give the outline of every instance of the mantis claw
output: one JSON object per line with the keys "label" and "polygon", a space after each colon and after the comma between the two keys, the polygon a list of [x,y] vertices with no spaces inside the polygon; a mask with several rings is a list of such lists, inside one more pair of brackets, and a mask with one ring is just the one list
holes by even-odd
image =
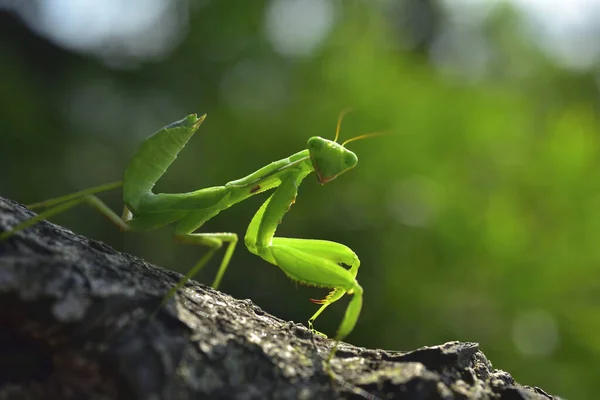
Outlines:
{"label": "mantis claw", "polygon": [[311,319],[308,321],[308,325],[309,329],[313,334],[318,335],[325,338],[327,338],[329,337],[325,334],[321,332],[320,332],[313,328],[313,319]]}
{"label": "mantis claw", "polygon": [[324,338],[328,338],[329,337],[325,334],[314,329],[310,329],[312,334],[320,336]]}

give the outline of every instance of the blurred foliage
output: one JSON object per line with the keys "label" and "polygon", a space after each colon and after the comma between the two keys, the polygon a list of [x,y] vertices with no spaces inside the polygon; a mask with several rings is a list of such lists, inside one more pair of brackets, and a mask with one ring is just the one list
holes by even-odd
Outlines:
{"label": "blurred foliage", "polygon": [[[600,281],[597,270],[600,259],[600,182],[598,85],[593,72],[564,70],[528,41],[519,25],[519,15],[501,6],[480,27],[489,62],[476,71],[435,63],[432,50],[443,26],[451,23],[436,2],[338,2],[334,28],[311,56],[286,57],[273,50],[263,31],[266,2],[215,2],[192,8],[187,32],[170,54],[121,69],[90,55],[64,49],[29,31],[14,14],[0,13],[2,91],[0,95],[0,195],[28,203],[118,179],[141,138],[190,112],[209,113],[205,123],[157,187],[158,191],[188,191],[233,180],[303,148],[309,136],[333,137],[337,113],[349,106],[357,110],[344,120],[342,138],[379,130],[390,130],[393,134],[350,144],[360,159],[358,168],[322,187],[310,176],[300,188],[300,195],[277,235],[335,240],[352,247],[363,261],[358,277],[365,290],[365,303],[359,323],[348,340],[357,345],[402,350],[454,340],[479,342],[496,367],[510,371],[518,381],[570,398],[592,398],[599,390],[597,362],[600,355]],[[304,322],[316,309],[307,299],[325,291],[298,287],[272,266],[251,255],[240,244],[221,289],[239,298],[249,298],[280,318]],[[54,219],[76,231],[164,266],[185,271],[205,250],[171,243],[169,229],[137,235],[119,233],[92,210],[81,207]],[[233,207],[205,225],[205,231],[235,231],[241,236],[264,197],[256,197]],[[333,334],[346,304],[340,301],[315,322],[318,329]],[[217,261],[198,277],[203,283],[212,281]],[[119,192],[104,196],[111,207],[120,209]],[[471,53],[459,45],[458,58]]]}

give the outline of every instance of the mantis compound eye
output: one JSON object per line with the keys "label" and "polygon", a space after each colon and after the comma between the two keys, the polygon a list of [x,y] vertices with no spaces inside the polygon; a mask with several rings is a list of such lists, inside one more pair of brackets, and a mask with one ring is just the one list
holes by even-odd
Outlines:
{"label": "mantis compound eye", "polygon": [[352,168],[356,166],[358,162],[358,157],[353,153],[348,151],[345,155],[344,158],[344,162],[345,168]]}
{"label": "mantis compound eye", "polygon": [[317,151],[323,148],[324,144],[324,140],[322,138],[318,137],[314,136],[316,137],[311,137],[308,141],[308,148],[311,150],[315,150]]}

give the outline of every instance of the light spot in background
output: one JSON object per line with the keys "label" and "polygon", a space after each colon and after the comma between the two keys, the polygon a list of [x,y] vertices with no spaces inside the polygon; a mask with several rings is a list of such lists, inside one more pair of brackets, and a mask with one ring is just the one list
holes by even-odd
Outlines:
{"label": "light spot in background", "polygon": [[527,19],[530,27],[529,32],[534,40],[560,63],[567,67],[581,69],[592,67],[600,59],[600,42],[598,38],[600,27],[597,22],[600,17],[600,2],[596,0],[563,0],[559,1],[537,0],[512,0],[517,9],[523,13]]}
{"label": "light spot in background", "polygon": [[[529,37],[557,62],[566,67],[576,69],[583,69],[592,67],[600,58],[600,41],[596,39],[600,33],[600,27],[597,22],[600,18],[600,3],[596,0],[559,0],[555,1],[541,0],[444,0],[440,2],[444,7],[452,24],[457,28],[463,28],[468,26],[474,36],[482,35],[481,31],[474,30],[492,13],[496,6],[507,3],[515,8],[524,18],[524,34]],[[463,52],[470,47],[464,46]]]}
{"label": "light spot in background", "polygon": [[288,78],[285,71],[280,65],[264,60],[244,60],[234,65],[230,70],[226,72],[221,82],[220,89],[221,95],[234,110],[270,114],[284,106],[288,96]]}
{"label": "light spot in background", "polygon": [[454,77],[469,81],[475,81],[483,77],[488,68],[490,60],[490,54],[488,46],[484,40],[482,35],[475,31],[448,25],[443,29],[441,34],[436,39],[430,49],[430,56],[432,63],[439,68],[441,72],[450,77]]}
{"label": "light spot in background", "polygon": [[387,206],[389,215],[399,222],[409,226],[424,227],[430,224],[437,214],[442,204],[442,188],[435,182],[425,177],[419,176],[415,176],[404,180],[396,182],[391,186],[391,190],[388,196],[388,201]]}
{"label": "light spot in background", "polygon": [[446,77],[468,82],[475,82],[483,77],[487,73],[491,63],[492,55],[483,31],[486,20],[499,3],[499,1],[459,0],[442,0],[440,4],[444,7],[445,21],[439,28],[439,32],[430,49],[430,58],[433,64],[437,66]]}
{"label": "light spot in background", "polygon": [[473,27],[480,26],[484,19],[504,0],[441,0],[440,3],[445,9],[447,19],[453,23],[465,27]]}
{"label": "light spot in background", "polygon": [[[190,3],[186,0],[0,0],[0,8],[19,14],[31,29],[65,48],[96,55],[112,66],[129,67],[142,61],[164,57],[184,38],[188,27]],[[455,64],[464,54],[478,66],[486,54],[468,54],[467,49],[481,40],[476,30],[497,6],[505,2],[514,6],[525,18],[527,35],[559,63],[570,68],[583,69],[592,67],[600,58],[600,28],[597,22],[600,18],[600,2],[593,0],[441,0],[448,22],[460,31],[467,31],[473,36],[463,48],[452,47],[460,53],[451,59]],[[305,57],[313,54],[332,29],[336,13],[334,0],[270,0],[265,9],[265,35],[277,52],[290,57]],[[371,1],[372,7],[383,8],[394,2],[389,0]],[[438,45],[449,42],[445,37]],[[467,61],[462,66],[473,68]],[[446,53],[438,48],[436,54]],[[197,6],[199,1],[191,4]]]}
{"label": "light spot in background", "polygon": [[528,310],[517,315],[513,324],[512,335],[513,341],[519,352],[525,355],[532,356],[549,356],[556,350],[559,339],[558,329],[554,316],[543,310]]}
{"label": "light spot in background", "polygon": [[314,53],[332,29],[335,15],[335,8],[331,0],[272,0],[265,10],[265,35],[277,52],[285,56],[294,57],[307,57]]}
{"label": "light spot in background", "polygon": [[122,67],[129,66],[137,60],[153,59],[160,58],[173,49],[183,38],[187,31],[188,11],[187,1],[177,0],[168,1],[162,0],[37,0],[10,6],[12,10],[20,14],[29,27],[59,45],[77,51],[91,53],[102,58],[109,64]]}

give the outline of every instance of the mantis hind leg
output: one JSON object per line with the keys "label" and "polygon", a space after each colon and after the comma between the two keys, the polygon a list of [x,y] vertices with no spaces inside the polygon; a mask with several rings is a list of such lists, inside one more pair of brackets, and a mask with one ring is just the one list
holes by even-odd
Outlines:
{"label": "mantis hind leg", "polygon": [[0,234],[0,241],[7,239],[16,233],[36,224],[41,221],[66,211],[80,204],[85,203],[94,208],[120,229],[126,231],[130,229],[129,225],[118,215],[96,196],[90,193],[97,193],[115,188],[121,185],[120,181],[112,184],[104,185],[68,195],[38,203],[33,204],[28,207],[33,209],[49,207],[47,210],[17,225],[10,230]]}
{"label": "mantis hind leg", "polygon": [[55,198],[27,205],[27,207],[31,210],[42,208],[46,208],[50,207],[67,202],[67,201],[72,200],[88,195],[94,194],[111,190],[122,186],[122,181],[117,181],[119,182],[115,182],[94,187]]}

